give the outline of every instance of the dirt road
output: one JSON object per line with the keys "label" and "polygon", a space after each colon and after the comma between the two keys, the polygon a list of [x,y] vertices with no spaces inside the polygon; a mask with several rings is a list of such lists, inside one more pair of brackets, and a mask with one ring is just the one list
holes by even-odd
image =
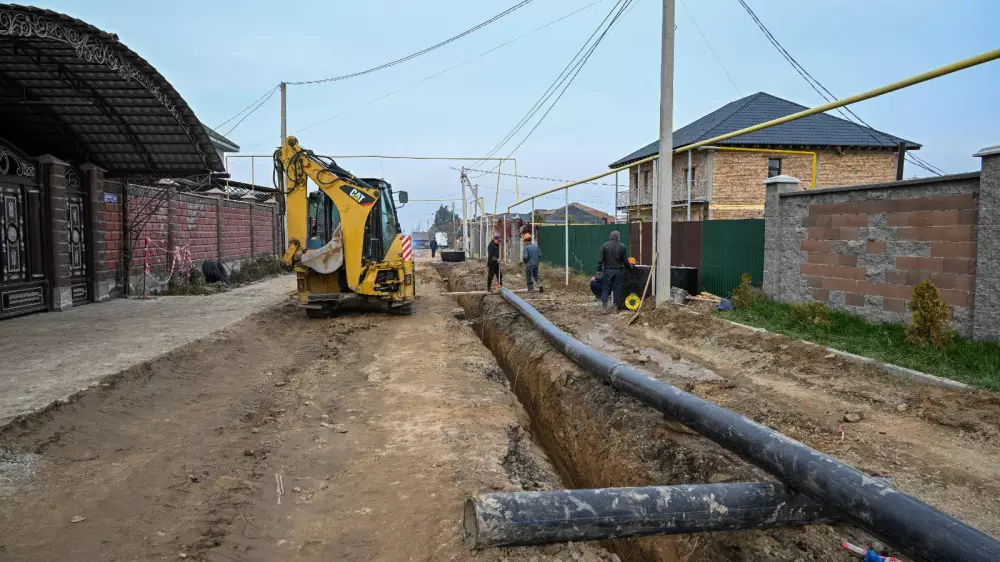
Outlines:
{"label": "dirt road", "polygon": [[33,417],[0,433],[0,559],[7,560],[323,560],[618,560],[592,545],[490,551],[473,556],[462,543],[460,524],[463,500],[475,491],[533,489],[561,486],[552,468],[524,430],[528,423],[493,359],[465,322],[455,317],[455,303],[440,294],[441,284],[432,269],[420,269],[416,313],[409,317],[351,313],[328,321],[309,320],[290,304],[252,317],[222,332],[127,372],[70,404]]}

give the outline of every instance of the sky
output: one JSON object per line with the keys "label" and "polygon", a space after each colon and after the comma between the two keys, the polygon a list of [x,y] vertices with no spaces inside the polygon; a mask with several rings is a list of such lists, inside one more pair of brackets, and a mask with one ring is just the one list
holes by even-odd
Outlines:
{"label": "sky", "polygon": [[[281,81],[313,80],[363,70],[420,50],[472,27],[515,4],[515,0],[407,2],[395,0],[339,1],[179,0],[149,3],[120,0],[53,0],[43,5],[112,32],[165,76],[207,126],[218,126]],[[538,0],[447,46],[387,70],[332,83],[288,87],[288,131],[316,153],[473,157],[485,155],[527,112],[614,5],[614,0]],[[1000,3],[989,0],[838,1],[746,0],[790,53],[839,98],[855,94],[998,47],[994,25],[1000,20]],[[637,0],[593,54],[571,87],[528,140],[515,152],[519,174],[573,180],[605,172],[609,163],[658,137],[662,1]],[[761,90],[809,107],[824,102],[770,44],[736,0],[676,0],[674,129],[736,99]],[[1000,143],[999,60],[851,106],[853,110],[875,128],[922,144],[919,156],[950,173],[977,170],[980,162],[970,155],[983,147]],[[337,162],[360,177],[381,176],[414,199],[459,197],[459,161],[344,159]],[[219,128],[247,154],[270,155],[279,138],[279,98],[276,94],[234,130]],[[490,212],[496,200],[501,211],[516,200],[514,178],[493,175],[474,178],[487,196]],[[614,186],[585,186],[571,190],[571,199],[613,213]],[[428,224],[438,204],[411,202],[399,211],[404,230]],[[553,188],[559,183],[521,178],[517,186],[522,196]],[[259,184],[271,185],[271,162],[258,158],[252,178]],[[249,160],[230,160],[233,179],[251,180]],[[538,209],[560,206],[562,194],[539,198]],[[525,34],[513,43],[477,58],[479,54]],[[580,9],[577,13],[542,30],[529,32]],[[502,152],[505,157],[531,126]],[[927,174],[910,166],[906,176]]]}

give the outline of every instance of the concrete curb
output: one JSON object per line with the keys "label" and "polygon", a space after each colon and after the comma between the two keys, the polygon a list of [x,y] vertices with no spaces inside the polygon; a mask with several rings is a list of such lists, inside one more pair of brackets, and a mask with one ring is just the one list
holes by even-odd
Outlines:
{"label": "concrete curb", "polygon": [[[944,378],[889,363],[881,362],[871,358],[820,345],[806,340],[795,340],[803,343],[820,348],[841,358],[875,366],[892,375],[912,380],[919,383],[960,390],[970,390],[974,388],[969,385],[949,379]],[[758,333],[763,333],[795,338],[771,331],[721,318],[717,319],[729,324]]]}

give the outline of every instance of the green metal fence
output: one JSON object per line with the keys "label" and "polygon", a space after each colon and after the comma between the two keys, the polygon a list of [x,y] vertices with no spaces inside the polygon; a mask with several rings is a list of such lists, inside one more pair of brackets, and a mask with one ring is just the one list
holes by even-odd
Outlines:
{"label": "green metal fence", "polygon": [[739,220],[712,220],[704,222],[702,234],[702,249],[701,278],[703,290],[727,298],[738,285],[743,273],[750,273],[754,286],[761,286],[763,282],[764,252],[764,219],[741,219]]}
{"label": "green metal fence", "polygon": [[[610,233],[615,230],[619,231],[623,245],[628,245],[629,237],[629,224],[610,224],[608,225],[569,225],[569,262],[570,268],[576,271],[592,275],[596,273],[598,254],[601,245],[608,240]],[[538,226],[536,230],[537,241],[542,254],[541,260],[555,267],[564,267],[566,251],[565,246],[565,226]]]}

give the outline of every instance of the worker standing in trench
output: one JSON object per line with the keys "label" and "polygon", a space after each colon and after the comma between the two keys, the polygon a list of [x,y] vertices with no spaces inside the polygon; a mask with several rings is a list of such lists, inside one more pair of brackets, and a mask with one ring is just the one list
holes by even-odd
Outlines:
{"label": "worker standing in trench", "polygon": [[500,239],[500,233],[494,233],[492,241],[487,245],[488,267],[487,290],[490,293],[493,289],[493,280],[495,276],[501,289],[503,286],[503,282],[499,259],[500,249],[499,241]]}
{"label": "worker standing in trench", "polygon": [[612,231],[609,236],[609,240],[603,244],[600,250],[597,269],[603,280],[603,287],[601,298],[603,312],[608,314],[609,310],[607,303],[608,297],[613,294],[613,307],[617,307],[618,303],[622,301],[622,295],[623,269],[632,265],[628,260],[626,247],[620,241],[620,232]]}

